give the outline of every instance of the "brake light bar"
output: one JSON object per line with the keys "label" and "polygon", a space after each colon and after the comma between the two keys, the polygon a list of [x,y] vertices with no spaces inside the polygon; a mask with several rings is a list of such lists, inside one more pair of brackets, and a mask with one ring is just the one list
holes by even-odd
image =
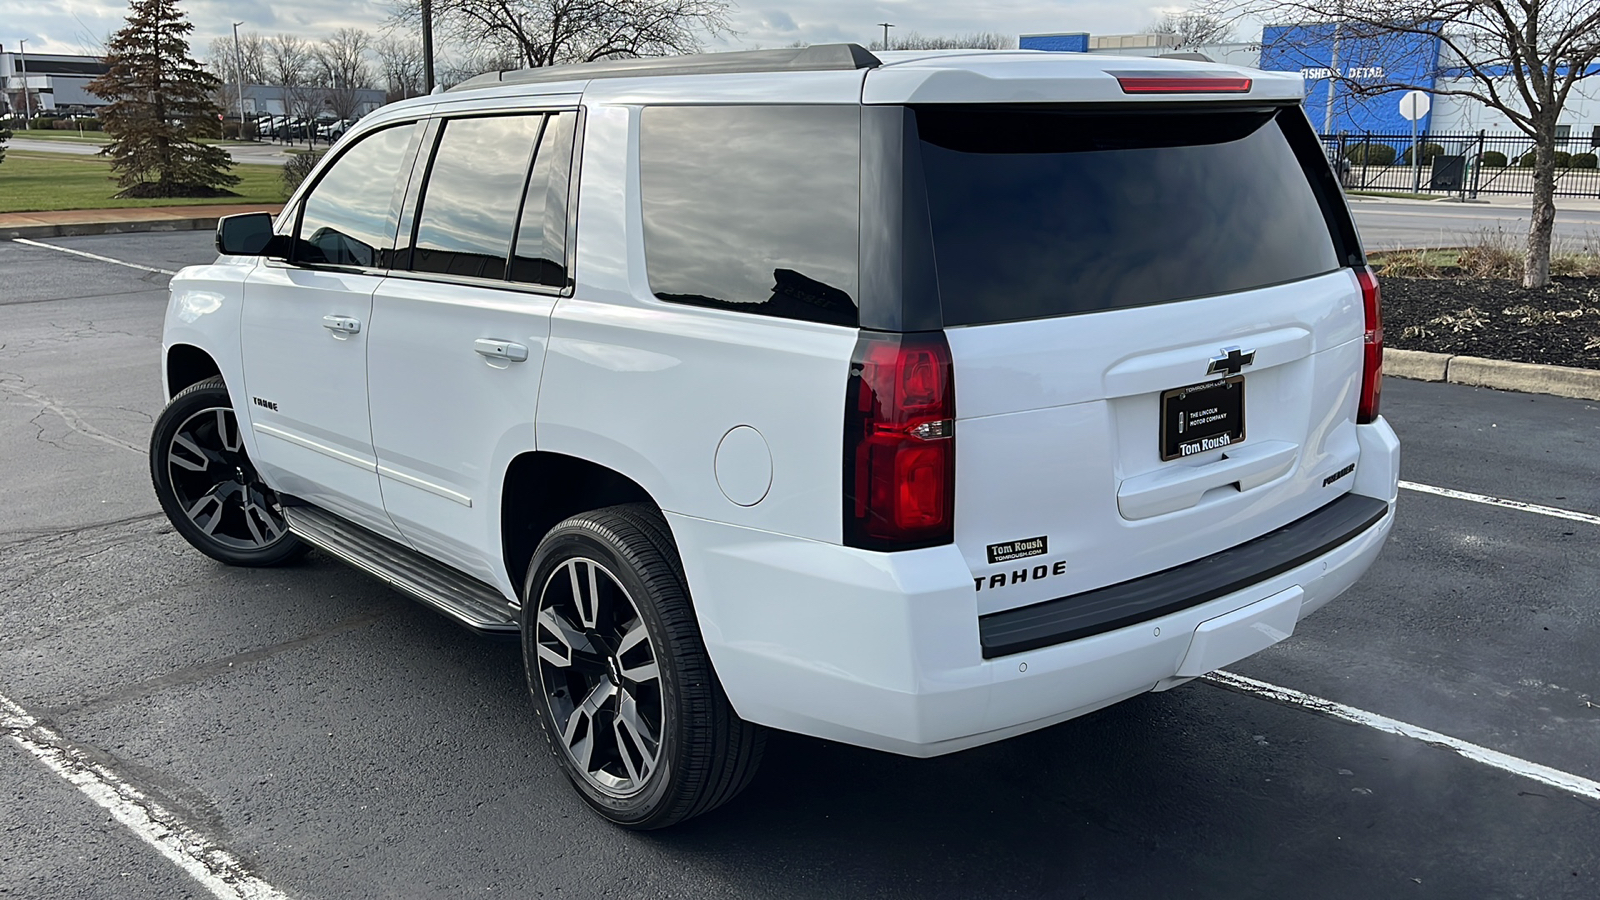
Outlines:
{"label": "brake light bar", "polygon": [[1212,75],[1189,75],[1181,76],[1150,74],[1114,74],[1125,94],[1215,93],[1249,93],[1253,80],[1247,77]]}

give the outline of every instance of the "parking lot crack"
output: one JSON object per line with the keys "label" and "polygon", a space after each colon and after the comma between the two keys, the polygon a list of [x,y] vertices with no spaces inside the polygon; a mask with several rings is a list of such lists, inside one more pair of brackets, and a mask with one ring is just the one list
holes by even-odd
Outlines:
{"label": "parking lot crack", "polygon": [[312,632],[291,640],[244,652],[176,670],[167,674],[123,687],[100,696],[45,708],[43,713],[58,718],[73,714],[95,711],[154,694],[169,688],[193,684],[240,670],[247,665],[269,659],[369,625],[381,618],[381,613],[371,612],[349,617],[320,630]]}

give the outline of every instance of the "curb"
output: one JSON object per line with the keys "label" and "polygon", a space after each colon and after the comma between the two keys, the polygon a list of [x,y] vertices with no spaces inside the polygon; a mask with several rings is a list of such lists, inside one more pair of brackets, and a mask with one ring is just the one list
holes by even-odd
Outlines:
{"label": "curb", "polygon": [[1600,370],[1505,361],[1467,356],[1384,348],[1383,374],[1422,381],[1450,383],[1501,390],[1544,394],[1586,400],[1600,400]]}
{"label": "curb", "polygon": [[161,219],[123,222],[97,223],[46,224],[22,226],[0,226],[0,239],[62,237],[142,232],[167,232],[214,229],[220,217],[212,216],[186,219]]}

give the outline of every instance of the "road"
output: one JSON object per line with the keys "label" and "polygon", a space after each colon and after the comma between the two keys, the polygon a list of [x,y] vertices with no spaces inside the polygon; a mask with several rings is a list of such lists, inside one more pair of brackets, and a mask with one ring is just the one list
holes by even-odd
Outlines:
{"label": "road", "polygon": [[[1407,202],[1350,197],[1350,204],[1364,243],[1369,251],[1403,248],[1463,246],[1480,240],[1486,235],[1502,234],[1514,245],[1524,245],[1529,225],[1531,198],[1514,197],[1497,198],[1493,204],[1458,203],[1447,201]],[[1600,244],[1600,201],[1557,198],[1556,249],[1585,248],[1592,254]]]}
{"label": "road", "polygon": [[[223,146],[235,163],[248,164],[283,165],[289,158],[285,145],[264,142],[247,144],[229,144]],[[104,145],[66,141],[14,138],[6,143],[12,149],[39,152],[59,153],[71,155],[97,155]],[[325,149],[325,145],[318,144],[318,149]]]}
{"label": "road", "polygon": [[[207,890],[38,759],[64,758],[165,809],[164,831],[230,857],[278,895],[300,898],[517,896],[608,897],[1415,897],[1600,897],[1600,802],[1432,745],[1204,681],[1140,698],[1021,738],[934,760],[912,760],[778,734],[753,787],[728,807],[669,832],[636,836],[600,823],[571,792],[537,737],[515,645],[477,639],[371,579],[316,554],[292,568],[229,570],[193,552],[157,514],[143,449],[161,403],[158,354],[165,276],[6,241],[0,255],[0,691],[16,705],[0,717],[0,896],[20,897],[210,896]],[[1235,667],[1238,673],[1435,731],[1593,782],[1600,778],[1600,525],[1407,491],[1386,552],[1357,588],[1301,624],[1290,640]],[[1600,514],[1600,404],[1390,379],[1383,409],[1402,436],[1406,480]],[[193,232],[55,239],[48,243],[161,269],[211,259],[210,236]]]}

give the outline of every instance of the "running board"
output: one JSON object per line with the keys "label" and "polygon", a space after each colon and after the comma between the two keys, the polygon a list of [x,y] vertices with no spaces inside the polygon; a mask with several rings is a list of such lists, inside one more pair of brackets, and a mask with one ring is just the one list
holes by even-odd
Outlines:
{"label": "running board", "polygon": [[307,543],[427,603],[472,630],[489,634],[514,634],[519,630],[518,609],[496,588],[312,505],[286,506],[284,511],[291,533]]}

